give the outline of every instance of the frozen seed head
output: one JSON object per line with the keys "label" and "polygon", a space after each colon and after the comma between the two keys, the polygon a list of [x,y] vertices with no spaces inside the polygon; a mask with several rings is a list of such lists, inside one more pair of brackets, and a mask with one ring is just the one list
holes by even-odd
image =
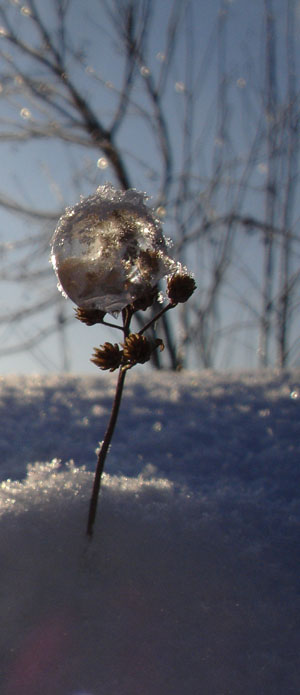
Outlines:
{"label": "frozen seed head", "polygon": [[196,289],[196,285],[195,281],[191,275],[186,272],[178,271],[168,279],[167,286],[167,293],[170,300],[174,305],[178,303],[183,303],[187,301]]}
{"label": "frozen seed head", "polygon": [[131,307],[134,312],[139,311],[144,311],[148,308],[154,304],[154,302],[158,301],[159,293],[157,286],[153,287],[149,286],[149,289],[145,291],[143,295],[138,298],[132,303]]}
{"label": "frozen seed head", "polygon": [[59,289],[82,309],[89,309],[112,313],[116,312],[148,295],[150,290],[156,286],[159,280],[174,270],[177,264],[167,255],[166,242],[162,233],[160,224],[153,211],[145,204],[146,196],[134,190],[119,191],[109,184],[98,187],[95,194],[83,199],[72,208],[67,209],[59,221],[52,240],[51,256],[53,267],[57,276]]}

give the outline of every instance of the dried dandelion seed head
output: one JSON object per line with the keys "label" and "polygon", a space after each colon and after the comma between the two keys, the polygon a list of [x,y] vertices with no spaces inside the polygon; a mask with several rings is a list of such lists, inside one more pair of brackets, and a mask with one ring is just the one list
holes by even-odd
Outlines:
{"label": "dried dandelion seed head", "polygon": [[99,187],[94,195],[84,198],[72,208],[67,209],[59,221],[53,237],[51,259],[58,281],[60,290],[82,309],[90,309],[113,313],[118,312],[128,305],[136,302],[156,286],[159,280],[174,270],[176,265],[167,254],[167,248],[160,224],[152,210],[145,204],[146,196],[134,190],[119,191],[109,184]]}

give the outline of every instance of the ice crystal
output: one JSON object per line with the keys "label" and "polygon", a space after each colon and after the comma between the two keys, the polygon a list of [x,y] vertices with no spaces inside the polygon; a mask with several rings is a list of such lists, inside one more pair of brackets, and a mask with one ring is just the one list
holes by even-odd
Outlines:
{"label": "ice crystal", "polygon": [[166,242],[162,233],[159,221],[152,210],[145,203],[146,195],[135,190],[119,191],[109,184],[98,187],[95,194],[85,198],[72,208],[68,208],[59,221],[52,240],[52,263],[59,282],[59,289],[79,306],[113,313],[117,312],[143,295],[151,288],[155,287],[160,279],[174,270],[175,264],[167,255]]}

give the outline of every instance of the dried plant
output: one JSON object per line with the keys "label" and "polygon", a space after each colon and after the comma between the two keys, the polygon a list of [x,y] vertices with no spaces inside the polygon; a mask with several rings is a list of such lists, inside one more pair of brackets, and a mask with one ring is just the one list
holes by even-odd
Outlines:
{"label": "dried plant", "polygon": [[[134,190],[118,191],[110,183],[98,188],[95,194],[83,199],[74,208],[68,208],[59,221],[52,240],[52,264],[57,276],[59,289],[77,305],[76,318],[88,326],[98,323],[123,331],[123,342],[114,344],[107,342],[95,349],[91,361],[102,370],[119,371],[114,401],[107,429],[99,451],[88,517],[87,534],[92,537],[104,464],[118,416],[126,373],[134,366],[149,361],[153,352],[164,348],[162,339],[147,338],[145,333],[168,311],[179,303],[187,301],[196,288],[194,279],[181,264],[172,260],[168,253],[168,245],[163,235],[160,223],[149,206],[145,204],[146,196]],[[158,294],[157,283],[167,277],[167,301],[156,314],[136,333],[130,332],[131,320],[136,311],[145,310],[156,302]],[[122,316],[122,324],[114,324],[105,319],[107,313]]]}

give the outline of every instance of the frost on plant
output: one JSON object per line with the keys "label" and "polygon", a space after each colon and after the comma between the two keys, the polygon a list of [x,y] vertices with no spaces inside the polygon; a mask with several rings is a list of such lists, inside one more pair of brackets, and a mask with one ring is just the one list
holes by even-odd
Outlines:
{"label": "frost on plant", "polygon": [[[145,334],[164,313],[180,303],[187,301],[196,288],[195,281],[188,272],[168,256],[166,243],[160,225],[153,212],[145,203],[146,196],[134,190],[118,191],[109,183],[98,188],[95,194],[81,200],[78,204],[66,211],[59,221],[52,240],[52,263],[57,276],[59,289],[77,305],[76,318],[89,327],[98,323],[122,330],[123,342],[114,344],[107,342],[95,350],[91,361],[102,370],[118,371],[118,379],[110,419],[99,452],[88,518],[87,533],[92,536],[103,469],[118,415],[126,372],[137,364],[143,364],[150,359],[153,352],[164,347],[161,338],[149,339]],[[168,302],[136,333],[131,332],[130,325],[134,313],[155,306],[158,292],[158,281],[167,276],[167,290]],[[106,313],[116,314],[122,312],[122,325],[108,323],[105,319]]]}
{"label": "frost on plant", "polygon": [[175,265],[166,253],[166,244],[158,221],[149,207],[145,205],[145,195],[134,190],[118,191],[108,184],[98,188],[95,194],[83,199],[75,206],[66,210],[65,214],[61,217],[54,235],[52,247],[52,261],[59,283],[60,289],[80,307],[107,312],[118,312],[139,298],[156,285],[161,278],[171,272]]}

